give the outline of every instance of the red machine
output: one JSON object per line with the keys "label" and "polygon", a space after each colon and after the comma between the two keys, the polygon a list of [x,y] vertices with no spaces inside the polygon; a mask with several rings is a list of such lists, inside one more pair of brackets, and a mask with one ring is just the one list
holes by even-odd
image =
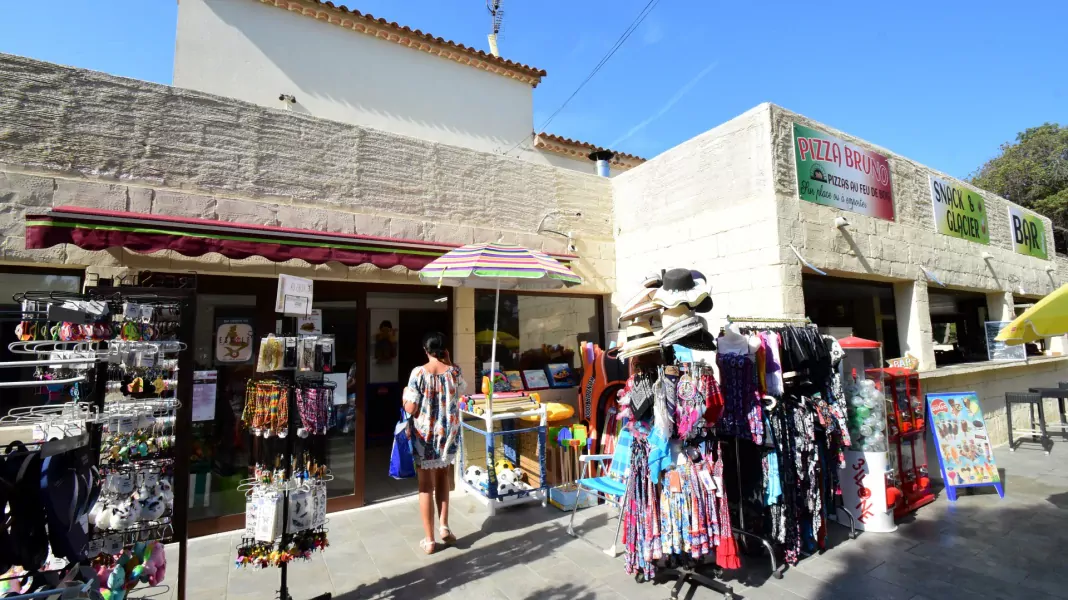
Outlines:
{"label": "red machine", "polygon": [[880,374],[884,383],[884,394],[887,400],[887,432],[891,469],[896,478],[895,486],[902,490],[903,497],[894,508],[895,519],[934,501],[935,497],[931,491],[927,463],[925,435],[925,407],[918,372],[906,368],[894,367],[870,370],[871,374]]}

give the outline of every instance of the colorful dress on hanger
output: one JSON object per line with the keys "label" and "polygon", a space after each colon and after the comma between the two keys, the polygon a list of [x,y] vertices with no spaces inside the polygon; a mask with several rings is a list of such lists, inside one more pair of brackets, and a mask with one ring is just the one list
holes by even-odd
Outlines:
{"label": "colorful dress on hanger", "polygon": [[412,442],[415,467],[422,469],[444,468],[454,464],[458,448],[460,425],[459,400],[464,392],[466,385],[459,368],[453,365],[445,373],[434,375],[421,366],[413,370],[403,394],[403,402],[412,402],[417,406],[415,415],[412,419]]}
{"label": "colorful dress on hanger", "polygon": [[721,430],[729,435],[749,439],[759,445],[763,443],[763,410],[757,387],[756,365],[747,355],[732,353],[720,353],[717,357],[717,362],[723,382],[722,391],[724,398],[724,409],[720,424]]}

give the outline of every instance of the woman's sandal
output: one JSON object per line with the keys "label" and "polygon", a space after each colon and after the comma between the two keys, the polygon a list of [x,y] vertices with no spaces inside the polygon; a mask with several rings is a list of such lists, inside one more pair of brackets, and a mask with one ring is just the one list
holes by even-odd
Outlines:
{"label": "woman's sandal", "polygon": [[433,554],[437,548],[437,543],[433,540],[424,539],[420,541],[420,546],[427,555]]}
{"label": "woman's sandal", "polygon": [[448,527],[441,527],[439,532],[444,543],[449,544],[455,543],[457,538],[451,531]]}

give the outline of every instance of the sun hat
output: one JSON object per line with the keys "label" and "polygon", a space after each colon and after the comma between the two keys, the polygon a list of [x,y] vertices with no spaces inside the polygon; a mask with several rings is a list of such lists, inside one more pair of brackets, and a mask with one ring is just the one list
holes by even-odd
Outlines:
{"label": "sun hat", "polygon": [[658,288],[662,286],[662,274],[659,272],[655,272],[646,276],[641,284],[645,288]]}
{"label": "sun hat", "polygon": [[624,333],[626,340],[620,351],[620,357],[624,359],[642,354],[659,351],[659,336],[650,319],[642,319],[629,323]]}
{"label": "sun hat", "polygon": [[674,327],[677,323],[696,317],[693,311],[687,304],[682,304],[672,308],[664,309],[661,315],[662,330],[666,331]]}
{"label": "sun hat", "polygon": [[644,288],[625,304],[619,319],[620,323],[634,320],[644,316],[659,312],[660,308],[653,300],[653,296],[657,290],[654,288]]}
{"label": "sun hat", "polygon": [[683,319],[675,321],[670,327],[666,327],[661,331],[660,338],[661,345],[666,346],[670,346],[677,343],[691,334],[699,332],[705,329],[704,323],[696,316],[691,315]]}
{"label": "sun hat", "polygon": [[709,291],[704,279],[694,277],[694,272],[686,269],[670,269],[664,273],[662,287],[655,290],[653,301],[658,305],[664,308],[673,308],[685,303],[692,308],[701,305],[709,296]]}
{"label": "sun hat", "polygon": [[701,351],[714,351],[717,347],[714,336],[703,327],[678,340],[673,344],[694,350]]}

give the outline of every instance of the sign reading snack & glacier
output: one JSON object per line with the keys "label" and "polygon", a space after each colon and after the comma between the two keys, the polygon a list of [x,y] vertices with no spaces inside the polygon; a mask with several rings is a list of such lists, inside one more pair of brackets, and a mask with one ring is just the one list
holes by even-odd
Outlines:
{"label": "sign reading snack & glacier", "polygon": [[889,162],[885,156],[863,149],[821,131],[794,123],[794,145],[797,170],[798,193],[801,199],[816,203],[887,220],[894,220],[894,211]]}
{"label": "sign reading snack & glacier", "polygon": [[1018,206],[1008,205],[1010,233],[1012,239],[1014,252],[1042,259],[1048,260],[1045,224],[1038,216]]}
{"label": "sign reading snack & glacier", "polygon": [[939,233],[982,244],[989,244],[989,233],[986,206],[982,196],[963,187],[933,176],[929,176],[935,226]]}

